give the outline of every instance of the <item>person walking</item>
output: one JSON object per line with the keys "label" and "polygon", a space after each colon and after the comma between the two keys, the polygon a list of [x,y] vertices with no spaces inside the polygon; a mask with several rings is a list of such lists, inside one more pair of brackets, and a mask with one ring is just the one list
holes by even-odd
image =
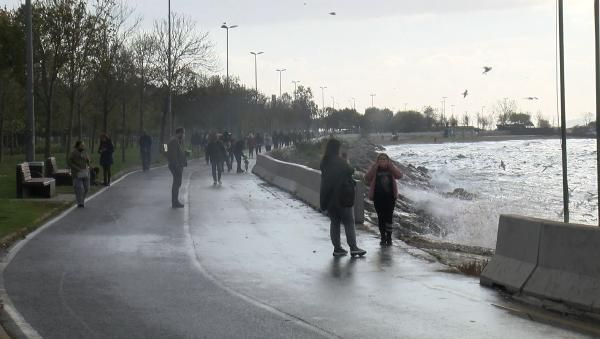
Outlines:
{"label": "person walking", "polygon": [[249,158],[253,158],[254,157],[255,143],[255,136],[251,132],[247,137],[246,142],[248,147],[249,153]]}
{"label": "person walking", "polygon": [[187,166],[187,162],[184,151],[183,146],[185,131],[183,127],[178,127],[175,131],[175,136],[173,136],[167,145],[167,149],[168,167],[172,174],[173,178],[171,197],[173,208],[181,208],[185,206],[179,201],[179,192],[182,182],[183,168]]}
{"label": "person walking", "polygon": [[140,135],[139,142],[140,152],[142,160],[142,165],[143,171],[145,171],[149,170],[151,161],[151,153],[152,139],[150,135],[148,135],[146,131],[143,131],[141,137]]}
{"label": "person walking", "polygon": [[212,171],[213,181],[213,185],[221,184],[221,178],[223,171],[223,164],[226,159],[226,151],[222,141],[222,137],[215,134],[217,133],[211,133],[209,137],[209,141],[206,149],[206,153],[211,165]]}
{"label": "person walking", "polygon": [[70,154],[67,161],[69,167],[70,167],[73,179],[73,185],[75,193],[77,205],[80,209],[84,207],[86,196],[89,190],[90,182],[90,167],[89,169],[90,161],[89,157],[85,149],[85,145],[80,139],[75,143],[73,151]]}
{"label": "person walking", "polygon": [[403,176],[400,170],[394,166],[388,155],[384,153],[379,153],[375,162],[370,168],[364,177],[369,186],[369,192],[368,197],[374,202],[374,206],[378,217],[378,222],[381,238],[380,245],[385,246],[392,245],[393,214],[398,193],[398,189],[396,180]]}
{"label": "person walking", "polygon": [[241,166],[243,152],[244,150],[244,140],[240,136],[239,140],[235,141],[233,148],[233,154],[234,154],[237,165],[236,173],[244,173]]}
{"label": "person walking", "polygon": [[262,133],[256,133],[255,137],[256,143],[256,153],[257,155],[261,153],[262,153],[262,147],[264,142],[263,135]]}
{"label": "person walking", "polygon": [[266,152],[270,152],[273,144],[273,142],[272,138],[270,134],[265,132],[263,135],[265,147]]}
{"label": "person walking", "polygon": [[100,136],[100,142],[98,152],[100,155],[100,164],[103,169],[103,186],[110,186],[111,180],[111,167],[113,163],[114,146],[109,136],[105,133]]}
{"label": "person walking", "polygon": [[[335,139],[330,139],[327,143],[325,152],[320,165],[321,173],[320,204],[321,210],[327,211],[330,221],[330,236],[334,249],[333,256],[337,257],[346,255],[348,252],[341,246],[340,237],[340,224],[343,223],[347,241],[352,256],[358,255],[361,256],[366,254],[366,251],[357,246],[356,239],[354,221],[354,210],[352,206],[354,199],[354,194],[348,193],[347,188],[348,183],[355,185],[352,176],[354,169],[340,155],[340,150],[341,142]],[[353,191],[353,186],[349,188]]]}

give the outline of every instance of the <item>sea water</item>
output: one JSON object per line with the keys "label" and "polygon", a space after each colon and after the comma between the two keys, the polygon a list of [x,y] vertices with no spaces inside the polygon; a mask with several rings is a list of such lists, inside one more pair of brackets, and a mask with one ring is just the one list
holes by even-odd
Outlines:
{"label": "sea water", "polygon": [[[445,230],[444,240],[457,243],[495,248],[499,214],[516,214],[559,221],[563,221],[563,195],[561,145],[560,139],[535,139],[491,142],[424,144],[387,146],[387,151],[391,158],[401,163],[427,167],[431,172],[433,189],[418,189],[400,185],[400,192],[413,201],[416,205],[434,218]],[[570,222],[597,226],[598,195],[596,173],[596,139],[568,139],[567,145]],[[459,187],[474,195],[470,200],[444,194]]]}

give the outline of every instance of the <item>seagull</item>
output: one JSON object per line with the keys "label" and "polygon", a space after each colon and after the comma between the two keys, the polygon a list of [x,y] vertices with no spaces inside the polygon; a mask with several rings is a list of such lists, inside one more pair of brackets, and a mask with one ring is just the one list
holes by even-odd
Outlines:
{"label": "seagull", "polygon": [[523,99],[528,100],[537,100],[540,98],[536,97],[526,97]]}
{"label": "seagull", "polygon": [[464,99],[465,97],[466,99],[466,97],[468,94],[468,90],[466,89],[462,94]]}
{"label": "seagull", "polygon": [[336,14],[336,12],[330,12],[329,15],[335,16]]}
{"label": "seagull", "polygon": [[484,66],[483,68],[484,70],[482,74],[485,74],[492,70],[492,67],[488,66]]}

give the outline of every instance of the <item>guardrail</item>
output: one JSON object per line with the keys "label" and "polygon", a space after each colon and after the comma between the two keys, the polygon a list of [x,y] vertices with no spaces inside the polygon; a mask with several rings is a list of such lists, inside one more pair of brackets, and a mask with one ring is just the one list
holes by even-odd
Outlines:
{"label": "guardrail", "polygon": [[[320,189],[321,175],[320,171],[301,165],[285,162],[275,159],[267,155],[259,154],[252,172],[266,181],[292,194],[312,207],[318,210],[320,203]],[[354,210],[355,223],[360,224],[364,223],[364,185],[358,181],[356,187]]]}
{"label": "guardrail", "polygon": [[563,303],[586,311],[600,312],[600,260],[600,228],[525,217],[513,215],[501,215],[499,223],[498,236],[495,255],[482,273],[480,280],[481,285],[502,287],[511,292],[533,296]]}

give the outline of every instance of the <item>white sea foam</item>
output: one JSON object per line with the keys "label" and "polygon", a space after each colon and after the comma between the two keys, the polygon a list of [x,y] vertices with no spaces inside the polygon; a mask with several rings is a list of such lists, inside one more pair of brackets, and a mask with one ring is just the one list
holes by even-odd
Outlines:
{"label": "white sea foam", "polygon": [[[416,166],[424,166],[431,170],[433,190],[425,191],[401,186],[401,192],[415,202],[417,208],[422,209],[435,218],[446,230],[445,241],[495,248],[498,218],[500,214],[511,213],[562,221],[562,178],[560,140],[531,140],[526,141],[514,141],[390,146],[387,150],[391,157],[403,163],[410,163]],[[571,191],[570,218],[571,222],[597,225],[597,203],[595,140],[591,139],[568,140],[568,167],[569,187]],[[451,192],[457,188],[462,188],[476,196],[471,200],[463,200],[453,197],[446,197],[443,193]],[[500,166],[501,160],[506,165],[505,171]]]}

